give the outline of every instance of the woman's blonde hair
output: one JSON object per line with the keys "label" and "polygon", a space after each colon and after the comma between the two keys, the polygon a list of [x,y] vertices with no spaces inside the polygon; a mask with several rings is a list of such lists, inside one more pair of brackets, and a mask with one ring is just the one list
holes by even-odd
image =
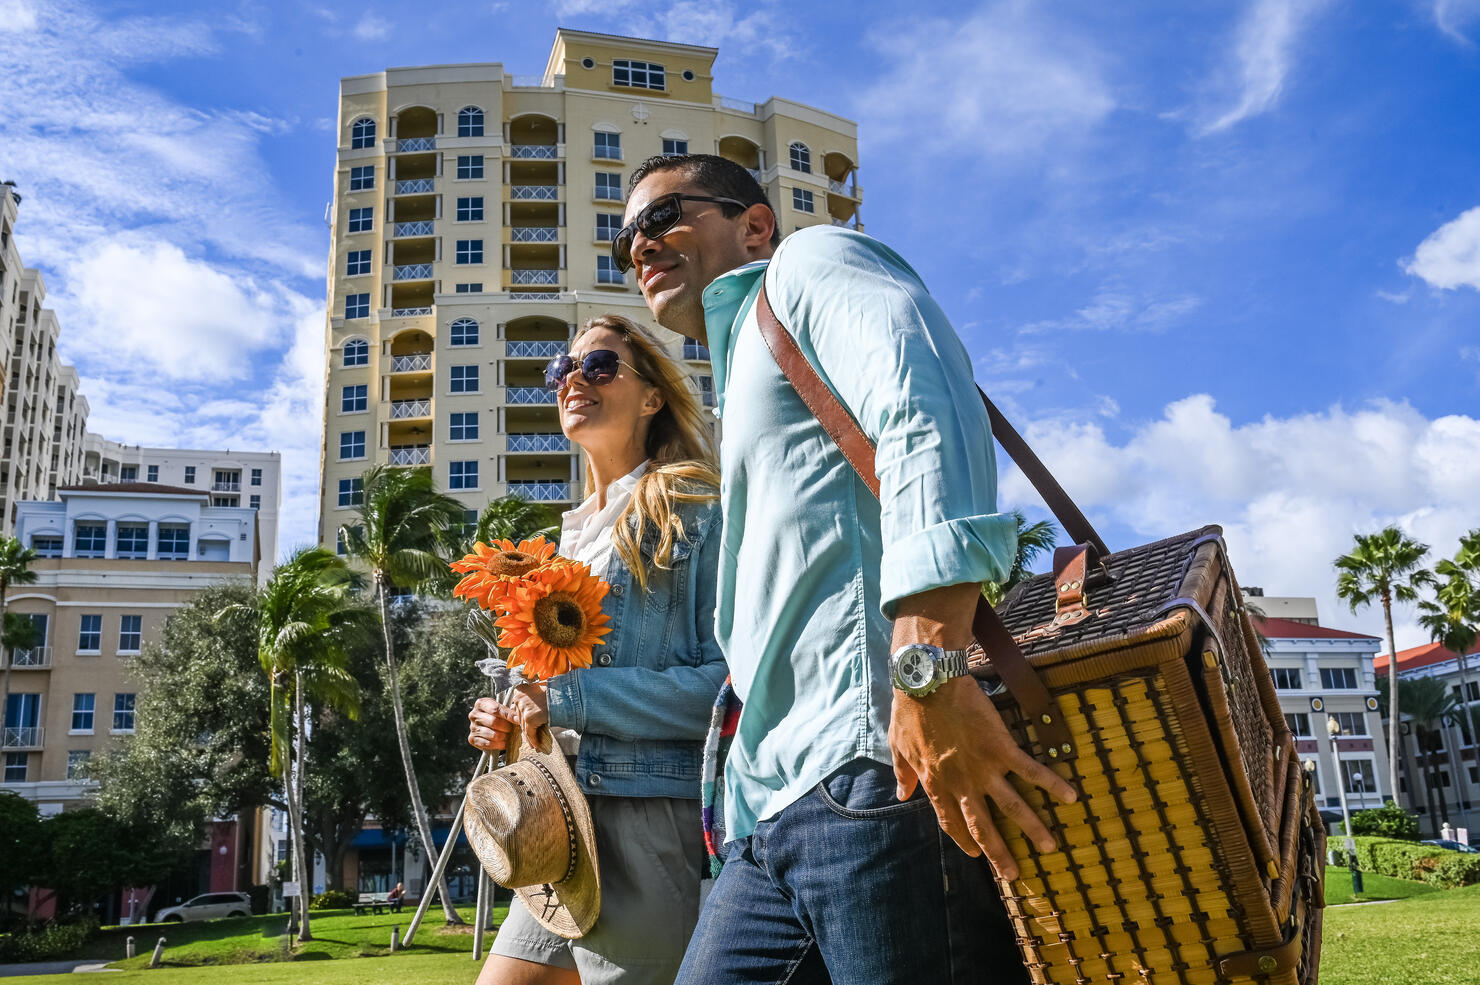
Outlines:
{"label": "woman's blonde hair", "polygon": [[[613,546],[645,592],[647,587],[647,569],[640,547],[650,525],[656,530],[658,539],[651,562],[660,569],[670,568],[675,542],[688,539],[680,516],[673,508],[676,503],[716,500],[720,479],[714,439],[694,392],[689,387],[687,373],[666,354],[661,343],[643,327],[618,315],[602,315],[589,320],[576,335],[576,340],[591,331],[604,328],[620,334],[631,350],[631,362],[641,379],[657,389],[664,403],[649,425],[644,449],[650,464],[634,488],[631,500],[619,518],[613,534]],[[588,463],[586,473],[587,495],[594,491],[595,477]]]}

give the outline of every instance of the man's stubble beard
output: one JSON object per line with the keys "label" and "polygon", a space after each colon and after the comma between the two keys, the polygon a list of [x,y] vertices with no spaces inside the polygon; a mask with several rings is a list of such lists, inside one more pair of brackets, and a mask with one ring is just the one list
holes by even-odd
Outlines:
{"label": "man's stubble beard", "polygon": [[650,310],[658,324],[667,329],[691,338],[701,338],[705,337],[702,292],[697,295],[686,288],[680,289],[662,305],[661,315],[657,310],[652,300],[647,301]]}

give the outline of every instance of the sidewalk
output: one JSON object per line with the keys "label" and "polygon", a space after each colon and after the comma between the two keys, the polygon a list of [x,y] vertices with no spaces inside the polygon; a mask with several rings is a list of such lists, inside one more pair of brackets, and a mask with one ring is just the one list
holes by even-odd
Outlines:
{"label": "sidewalk", "polygon": [[94,959],[50,961],[0,965],[0,981],[6,978],[35,975],[95,972],[112,972],[120,970],[106,967],[107,962]]}

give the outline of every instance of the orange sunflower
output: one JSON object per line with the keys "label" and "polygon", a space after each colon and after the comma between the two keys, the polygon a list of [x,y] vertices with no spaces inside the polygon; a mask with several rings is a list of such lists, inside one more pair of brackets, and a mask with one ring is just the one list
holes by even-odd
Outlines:
{"label": "orange sunflower", "polygon": [[453,591],[454,597],[465,597],[486,609],[501,611],[517,581],[548,562],[555,552],[556,545],[541,536],[521,542],[516,546],[511,540],[495,540],[492,546],[479,542],[475,543],[474,552],[449,565],[453,571],[465,574]]}
{"label": "orange sunflower", "polygon": [[572,668],[590,666],[593,647],[610,631],[609,618],[601,609],[609,585],[590,573],[588,565],[563,559],[556,560],[527,574],[518,582],[506,601],[506,613],[495,622],[501,631],[500,644],[513,650],[508,661],[510,667],[522,667],[525,675],[536,680],[546,680]]}

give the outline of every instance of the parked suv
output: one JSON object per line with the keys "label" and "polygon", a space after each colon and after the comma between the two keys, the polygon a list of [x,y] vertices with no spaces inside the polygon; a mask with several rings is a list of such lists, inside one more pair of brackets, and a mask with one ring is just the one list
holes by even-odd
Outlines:
{"label": "parked suv", "polygon": [[240,892],[203,894],[179,905],[162,909],[156,916],[157,922],[194,922],[226,917],[250,916],[251,907],[249,894]]}

